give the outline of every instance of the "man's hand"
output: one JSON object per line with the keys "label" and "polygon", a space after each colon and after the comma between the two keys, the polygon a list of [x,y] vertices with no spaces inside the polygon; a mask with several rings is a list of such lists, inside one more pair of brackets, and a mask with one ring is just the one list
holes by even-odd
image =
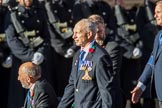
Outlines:
{"label": "man's hand", "polygon": [[136,86],[131,92],[132,95],[131,100],[133,103],[137,103],[139,100],[139,99],[143,92],[141,88]]}
{"label": "man's hand", "polygon": [[44,60],[44,56],[39,52],[35,52],[33,58],[32,59],[32,63],[36,64],[37,65],[41,64]]}

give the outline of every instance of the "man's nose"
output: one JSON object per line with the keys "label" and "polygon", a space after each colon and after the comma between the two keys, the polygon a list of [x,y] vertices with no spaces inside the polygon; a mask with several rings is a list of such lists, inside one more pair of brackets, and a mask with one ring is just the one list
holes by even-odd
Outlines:
{"label": "man's nose", "polygon": [[72,38],[75,39],[76,38],[76,34],[74,32]]}

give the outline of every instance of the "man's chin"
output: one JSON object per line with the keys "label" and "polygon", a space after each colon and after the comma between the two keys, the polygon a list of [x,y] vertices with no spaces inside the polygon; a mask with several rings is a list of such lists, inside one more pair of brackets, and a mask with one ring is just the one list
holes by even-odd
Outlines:
{"label": "man's chin", "polygon": [[80,44],[75,42],[75,44],[78,46],[82,46]]}
{"label": "man's chin", "polygon": [[29,87],[23,85],[21,86],[25,89],[29,89]]}

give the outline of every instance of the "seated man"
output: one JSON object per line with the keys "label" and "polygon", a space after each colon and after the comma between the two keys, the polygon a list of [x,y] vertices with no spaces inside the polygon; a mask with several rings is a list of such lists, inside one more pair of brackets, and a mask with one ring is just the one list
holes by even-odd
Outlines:
{"label": "seated man", "polygon": [[28,89],[30,89],[29,90],[26,97],[23,108],[56,108],[57,106],[57,98],[54,90],[50,84],[43,78],[41,76],[41,70],[40,66],[36,65],[31,62],[27,62],[25,63],[24,63],[20,66],[18,74],[18,79],[21,83],[23,88]]}

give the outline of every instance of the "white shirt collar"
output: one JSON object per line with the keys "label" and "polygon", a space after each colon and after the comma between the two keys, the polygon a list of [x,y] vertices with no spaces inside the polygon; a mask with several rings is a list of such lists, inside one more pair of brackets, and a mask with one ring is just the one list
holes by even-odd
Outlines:
{"label": "white shirt collar", "polygon": [[30,89],[30,92],[34,90],[35,83],[33,84],[32,85]]}
{"label": "white shirt collar", "polygon": [[83,49],[81,49],[85,51],[85,53],[83,59],[84,61],[89,52],[89,48],[93,45],[95,41],[93,40],[90,44]]}

